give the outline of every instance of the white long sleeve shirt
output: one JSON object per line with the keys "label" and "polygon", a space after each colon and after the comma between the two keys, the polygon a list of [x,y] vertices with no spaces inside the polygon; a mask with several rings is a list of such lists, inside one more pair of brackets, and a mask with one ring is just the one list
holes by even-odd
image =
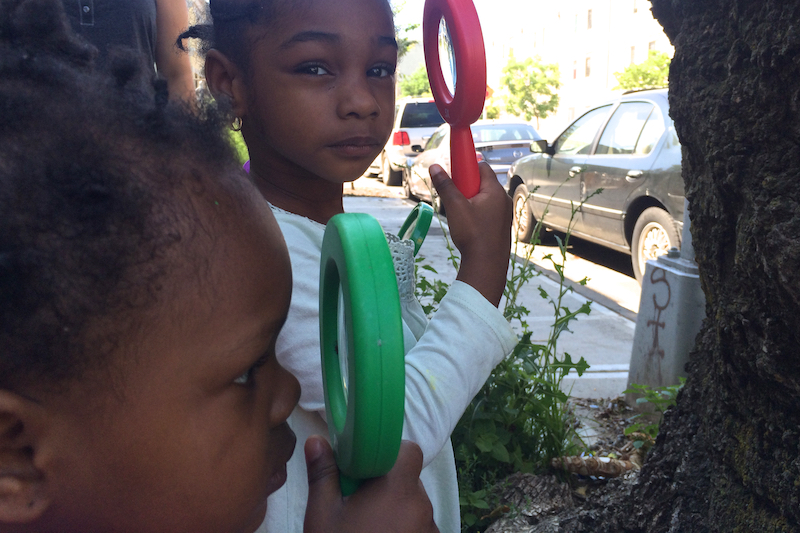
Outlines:
{"label": "white long sleeve shirt", "polygon": [[[399,278],[404,340],[406,385],[403,437],[421,446],[424,458],[421,479],[434,508],[434,518],[441,533],[459,533],[460,519],[456,473],[450,435],[467,406],[480,389],[492,370],[516,346],[517,337],[498,309],[471,286],[459,281],[453,283],[430,323],[413,293],[413,257],[409,253],[411,274]],[[289,251],[293,275],[293,293],[287,320],[277,341],[277,356],[280,363],[298,379],[302,390],[299,404],[290,417],[289,424],[297,435],[297,447],[289,462],[287,483],[269,498],[266,519],[257,532],[302,532],[308,489],[303,444],[310,435],[319,434],[328,438],[322,380],[319,332],[319,276],[321,249],[325,226],[304,217],[273,207],[273,212],[283,232]]]}

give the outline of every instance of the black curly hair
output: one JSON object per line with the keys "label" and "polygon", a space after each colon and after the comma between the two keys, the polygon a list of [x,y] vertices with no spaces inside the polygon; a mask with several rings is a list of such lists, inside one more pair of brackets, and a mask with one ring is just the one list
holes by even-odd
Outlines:
{"label": "black curly hair", "polygon": [[23,391],[28,387],[56,385],[102,363],[127,325],[103,330],[102,336],[90,324],[146,307],[163,297],[159,282],[170,269],[175,245],[197,232],[191,198],[229,182],[237,189],[246,178],[230,170],[237,166],[222,120],[211,110],[191,111],[168,101],[166,83],[143,72],[137,58],[120,56],[106,73],[94,69],[95,49],[73,34],[63,12],[61,0],[0,0],[0,389]]}

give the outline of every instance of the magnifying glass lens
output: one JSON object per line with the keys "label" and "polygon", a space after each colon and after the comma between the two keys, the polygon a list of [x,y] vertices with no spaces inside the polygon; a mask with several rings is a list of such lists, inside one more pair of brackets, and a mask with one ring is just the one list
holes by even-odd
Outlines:
{"label": "magnifying glass lens", "polygon": [[337,317],[338,315],[337,338],[338,356],[342,382],[342,387],[345,404],[347,403],[348,397],[348,386],[349,368],[348,364],[349,354],[349,345],[345,320],[345,307],[343,290],[340,285],[338,299],[338,308]]}
{"label": "magnifying glass lens", "polygon": [[438,39],[439,53],[439,58],[442,74],[451,96],[455,95],[456,84],[457,80],[455,55],[452,42],[451,35],[444,17],[441,17],[439,25]]}

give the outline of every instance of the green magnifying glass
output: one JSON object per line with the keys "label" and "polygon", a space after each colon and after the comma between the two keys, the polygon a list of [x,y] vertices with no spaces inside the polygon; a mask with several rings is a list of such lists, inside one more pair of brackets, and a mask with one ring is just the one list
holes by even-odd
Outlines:
{"label": "green magnifying glass", "polygon": [[320,333],[323,381],[330,438],[340,472],[340,482],[344,496],[351,494],[362,480],[386,474],[395,463],[401,443],[404,411],[405,377],[402,323],[397,282],[391,255],[382,227],[370,214],[337,214],[328,222],[323,239],[320,270]]}
{"label": "green magnifying glass", "polygon": [[408,239],[412,240],[414,244],[414,255],[416,256],[427,234],[430,227],[433,215],[433,209],[430,205],[420,202],[414,207],[409,215],[404,222],[397,236],[403,240]]}

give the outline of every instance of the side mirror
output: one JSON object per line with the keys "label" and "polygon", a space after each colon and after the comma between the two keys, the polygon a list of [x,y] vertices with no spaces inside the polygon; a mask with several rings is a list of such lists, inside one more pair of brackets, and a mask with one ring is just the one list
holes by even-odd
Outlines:
{"label": "side mirror", "polygon": [[549,153],[553,154],[548,151],[549,146],[547,140],[535,140],[530,145],[530,151],[536,153],[542,153],[544,154]]}
{"label": "side mirror", "polygon": [[424,149],[421,145],[412,145],[411,148],[412,151],[416,153],[421,153],[425,150]]}

